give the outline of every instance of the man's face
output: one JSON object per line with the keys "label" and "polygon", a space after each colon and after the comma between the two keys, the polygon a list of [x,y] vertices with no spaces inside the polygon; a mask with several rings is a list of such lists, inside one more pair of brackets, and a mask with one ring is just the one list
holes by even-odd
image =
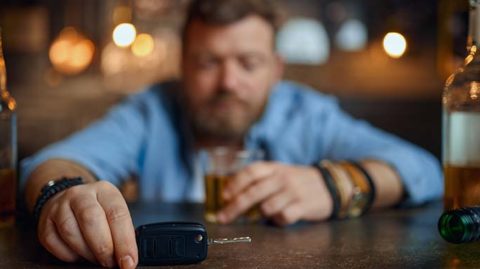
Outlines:
{"label": "man's face", "polygon": [[239,21],[225,26],[209,25],[197,20],[190,24],[185,35],[187,40],[184,45],[182,65],[185,103],[189,112],[196,135],[209,139],[217,139],[227,141],[239,141],[249,128],[261,115],[266,104],[270,89],[280,78],[282,71],[282,64],[274,49],[274,37],[273,30],[269,24],[258,16],[249,16]]}

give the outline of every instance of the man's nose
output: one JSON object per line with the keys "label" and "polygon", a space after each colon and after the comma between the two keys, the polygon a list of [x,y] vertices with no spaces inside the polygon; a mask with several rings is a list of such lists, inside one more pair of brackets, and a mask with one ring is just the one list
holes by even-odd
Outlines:
{"label": "man's nose", "polygon": [[239,82],[239,75],[238,68],[232,63],[228,63],[228,62],[223,65],[220,81],[221,87],[221,88],[227,91],[234,91],[238,88]]}

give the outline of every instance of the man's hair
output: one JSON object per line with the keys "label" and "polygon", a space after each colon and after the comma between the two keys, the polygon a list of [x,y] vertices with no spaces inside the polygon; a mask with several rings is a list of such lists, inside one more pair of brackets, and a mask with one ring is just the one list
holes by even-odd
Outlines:
{"label": "man's hair", "polygon": [[237,22],[251,15],[257,15],[266,21],[272,28],[274,33],[277,31],[279,22],[278,13],[272,0],[192,0],[188,6],[186,19],[182,31],[182,35],[184,42],[186,39],[186,34],[191,23],[196,20],[200,21],[207,24],[223,26]]}

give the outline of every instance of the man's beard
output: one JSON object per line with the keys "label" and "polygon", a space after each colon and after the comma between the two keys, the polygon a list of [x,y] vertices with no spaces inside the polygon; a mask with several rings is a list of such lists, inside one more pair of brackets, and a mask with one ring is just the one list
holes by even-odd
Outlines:
{"label": "man's beard", "polygon": [[[253,104],[239,98],[234,94],[220,89],[217,94],[200,106],[194,105],[186,98],[185,104],[187,108],[187,112],[195,137],[200,140],[215,141],[222,143],[241,143],[244,137],[250,128],[260,117],[263,113],[266,101],[259,107],[255,107]],[[219,106],[225,106],[221,110]]]}

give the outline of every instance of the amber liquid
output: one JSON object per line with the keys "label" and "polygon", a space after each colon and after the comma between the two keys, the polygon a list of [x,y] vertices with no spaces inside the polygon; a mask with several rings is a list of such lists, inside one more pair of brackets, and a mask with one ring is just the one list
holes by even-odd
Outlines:
{"label": "amber liquid", "polygon": [[15,221],[16,194],[16,174],[14,169],[0,169],[0,227],[3,227],[13,225]]}
{"label": "amber liquid", "polygon": [[[205,204],[205,217],[206,221],[214,223],[218,222],[217,221],[216,216],[217,212],[221,210],[226,204],[226,201],[222,197],[222,192],[227,183],[230,179],[231,176],[227,175],[219,175],[207,174],[205,177],[205,187],[206,191]],[[237,219],[237,222],[252,222],[256,221],[260,219],[260,212],[256,206],[248,211],[245,215]]]}
{"label": "amber liquid", "polygon": [[463,167],[447,165],[444,167],[445,185],[444,206],[445,210],[458,208],[468,206],[480,205],[480,167]]}

